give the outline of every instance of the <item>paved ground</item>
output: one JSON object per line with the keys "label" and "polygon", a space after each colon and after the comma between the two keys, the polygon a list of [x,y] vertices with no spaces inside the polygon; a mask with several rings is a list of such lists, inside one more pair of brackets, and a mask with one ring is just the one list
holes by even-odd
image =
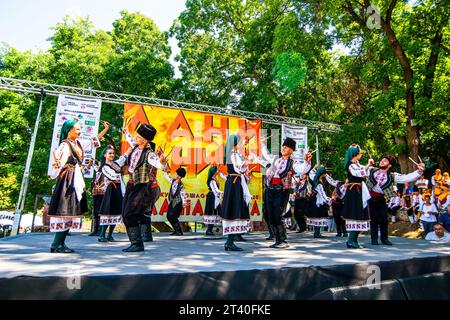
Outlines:
{"label": "paved ground", "polygon": [[400,238],[390,238],[395,246],[371,246],[368,237],[361,237],[360,243],[365,243],[368,248],[357,250],[345,249],[345,238],[337,238],[332,234],[324,233],[325,239],[314,240],[310,231],[302,234],[289,233],[289,241],[292,246],[288,249],[269,249],[270,242],[264,240],[267,234],[263,233],[246,234],[247,243],[237,243],[245,250],[241,252],[224,252],[225,237],[206,237],[200,234],[190,234],[180,237],[170,237],[164,233],[155,235],[155,241],[146,245],[146,251],[142,253],[125,254],[120,251],[129,245],[125,234],[117,234],[115,243],[99,243],[95,237],[89,237],[85,234],[75,234],[67,239],[67,245],[76,250],[77,254],[65,255],[48,253],[54,234],[44,233],[21,235],[0,240],[0,277],[7,278],[22,276],[65,276],[74,272],[83,275],[102,275],[156,273],[179,273],[188,272],[245,270],[290,267],[322,266],[342,264],[351,264],[391,260],[403,260],[412,258],[450,255],[450,244],[427,242],[423,240]]}

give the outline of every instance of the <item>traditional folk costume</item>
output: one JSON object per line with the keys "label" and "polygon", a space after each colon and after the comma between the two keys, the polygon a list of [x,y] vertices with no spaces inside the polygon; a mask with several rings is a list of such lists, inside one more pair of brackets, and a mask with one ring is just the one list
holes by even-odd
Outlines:
{"label": "traditional folk costume", "polygon": [[[111,234],[113,234],[115,226],[122,222],[123,196],[125,193],[125,187],[121,176],[122,167],[126,164],[129,153],[126,153],[113,163],[102,163],[101,172],[105,183],[104,186],[105,194],[101,206],[99,210],[101,230],[99,236],[99,242],[115,241]],[[105,237],[108,226],[109,226],[108,235],[109,236]],[[105,149],[102,154],[103,157],[107,149]]]}
{"label": "traditional folk costume", "polygon": [[125,195],[123,201],[123,219],[131,245],[129,248],[122,250],[125,252],[138,252],[144,250],[144,242],[153,241],[151,229],[151,220],[152,210],[161,193],[161,190],[157,182],[157,169],[164,169],[159,158],[154,151],[155,145],[151,142],[156,134],[156,129],[147,124],[142,124],[136,132],[150,143],[142,149],[135,145],[130,136],[127,137],[131,146],[134,146],[132,153],[127,160],[128,170],[131,177],[127,185]]}
{"label": "traditional folk costume", "polygon": [[[171,184],[171,185],[168,197],[169,199],[169,205],[167,214],[167,218],[172,227],[174,231],[171,235],[179,236],[183,235],[182,229],[179,220],[179,218],[187,201],[187,196],[186,191],[184,185],[181,180],[176,179],[171,177],[167,172],[164,172],[164,176]],[[177,175],[181,178],[184,178],[186,175],[186,170],[181,167],[176,170]]]}
{"label": "traditional folk costume", "polygon": [[99,219],[100,219],[99,215],[99,211],[104,195],[105,191],[104,184],[104,176],[102,175],[100,167],[95,166],[95,175],[91,185],[91,187],[93,198],[93,231],[88,236],[98,236],[100,229]]}
{"label": "traditional folk costume", "polygon": [[413,224],[417,221],[417,217],[418,209],[420,202],[420,196],[418,193],[418,188],[416,188],[412,195],[405,195],[402,200],[402,206],[406,211],[411,224]]}
{"label": "traditional folk costume", "polygon": [[[400,183],[401,184],[413,182],[417,180],[421,176],[422,172],[416,171],[405,175],[394,172],[394,173],[377,168],[371,168],[369,171],[369,175],[367,184],[370,192],[371,198],[369,202],[369,207],[371,222],[371,238],[373,246],[378,244],[378,230],[380,230],[380,238],[383,244],[388,245],[393,245],[388,239],[388,212],[391,216],[392,222],[396,223],[396,213],[401,207],[401,199],[396,194],[394,197],[394,184]],[[394,156],[384,156],[383,158],[387,159],[392,167],[395,167],[397,162]],[[390,203],[386,208],[386,202]]]}
{"label": "traditional folk costume", "polygon": [[[294,162],[291,158],[280,157],[269,153],[265,144],[262,144],[261,150],[264,162],[257,158],[256,160],[261,164],[269,163],[270,165],[266,173],[264,204],[268,215],[270,224],[273,229],[276,242],[270,247],[279,248],[283,248],[288,247],[286,229],[282,217],[288,203],[292,180],[294,173],[301,175],[309,171],[310,167],[309,163],[302,164],[298,161]],[[296,145],[295,141],[290,138],[286,138],[283,145],[295,151]]]}
{"label": "traditional folk costume", "polygon": [[206,236],[214,236],[213,229],[214,225],[221,223],[222,210],[221,201],[223,196],[223,192],[219,188],[219,183],[215,177],[218,171],[217,166],[212,166],[209,170],[208,175],[207,184],[209,191],[206,197],[205,212],[204,211],[203,222],[207,227]]}
{"label": "traditional folk costume", "polygon": [[308,179],[302,179],[298,181],[299,178],[293,177],[292,186],[294,194],[294,217],[296,221],[298,228],[297,233],[301,233],[305,231],[307,227],[306,222],[306,215],[305,217],[308,201],[307,195],[308,193]]}
{"label": "traditional folk costume", "polygon": [[324,189],[323,184],[320,179],[322,175],[326,174],[326,170],[322,165],[319,168],[311,170],[309,174],[309,178],[311,179],[313,188],[312,187],[312,192],[308,200],[308,207],[306,215],[306,224],[314,227],[314,238],[320,238],[322,237],[320,233],[321,227],[328,227],[328,209],[331,204],[331,200],[326,194]]}
{"label": "traditional folk costume", "polygon": [[52,168],[50,177],[57,180],[56,185],[51,198],[48,214],[50,217],[50,232],[56,232],[54,241],[50,251],[53,253],[73,253],[74,251],[65,245],[65,239],[70,230],[80,230],[82,225],[82,218],[88,211],[86,192],[86,188],[82,172],[82,165],[85,151],[90,151],[94,148],[99,147],[100,143],[97,137],[89,141],[77,140],[73,141],[67,138],[68,134],[78,121],[74,120],[68,120],[62,125],[60,144],[53,156],[60,162],[60,168]]}
{"label": "traditional folk costume", "polygon": [[426,178],[422,176],[422,177],[417,180],[415,184],[415,185],[418,189],[420,194],[421,194],[427,189],[428,189],[429,182]]}
{"label": "traditional folk costume", "polygon": [[345,221],[342,217],[343,201],[345,194],[346,189],[346,185],[339,180],[335,180],[327,174],[326,177],[327,182],[335,188],[332,195],[331,200],[331,204],[333,215],[334,220],[336,225],[337,233],[337,237],[341,236],[346,237],[348,236],[347,231],[345,227]]}
{"label": "traditional folk costume", "polygon": [[343,217],[345,219],[346,223],[345,227],[349,233],[349,237],[347,243],[347,248],[364,248],[357,240],[359,233],[363,231],[368,231],[370,223],[368,208],[368,200],[371,198],[365,182],[365,178],[367,175],[368,167],[364,167],[357,161],[352,162],[352,159],[358,155],[360,151],[360,147],[357,145],[352,145],[348,150],[345,156],[344,167],[347,173],[348,182],[344,198]]}
{"label": "traditional folk costume", "polygon": [[223,222],[223,234],[228,236],[225,245],[225,250],[238,251],[242,251],[242,248],[237,247],[234,242],[238,235],[248,232],[250,228],[250,222],[249,205],[252,197],[249,191],[244,174],[249,169],[244,159],[235,149],[238,144],[240,138],[236,135],[231,135],[228,139],[226,144],[225,151],[224,162],[227,166],[227,172],[228,174],[224,190],[222,207],[223,211],[222,224]]}
{"label": "traditional folk costume", "polygon": [[442,176],[441,171],[440,169],[436,169],[435,172],[435,176],[434,174],[431,178],[432,189],[434,190],[437,184],[441,183],[443,179],[443,174]]}
{"label": "traditional folk costume", "polygon": [[[392,224],[396,222],[396,215],[398,211],[401,207],[401,198],[397,195],[396,194],[391,197],[389,202],[387,206],[387,212],[391,217]],[[380,237],[381,235],[381,227],[380,229]],[[383,224],[384,222],[380,223]]]}

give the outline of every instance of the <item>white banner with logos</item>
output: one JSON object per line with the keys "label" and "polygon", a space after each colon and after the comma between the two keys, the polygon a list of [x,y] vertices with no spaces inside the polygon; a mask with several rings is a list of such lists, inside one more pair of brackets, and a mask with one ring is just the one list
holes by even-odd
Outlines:
{"label": "white banner with logos", "polygon": [[308,131],[307,127],[302,127],[287,125],[282,124],[282,142],[288,137],[293,139],[296,143],[296,150],[292,156],[294,160],[298,160],[304,163],[304,158],[307,151],[308,145]]}
{"label": "white banner with logos", "polygon": [[[53,162],[52,152],[58,148],[62,126],[66,120],[70,120],[77,117],[81,126],[81,131],[80,140],[89,140],[98,134],[101,109],[101,100],[70,96],[61,94],[58,98],[58,102],[55,117],[53,134],[49,160],[48,175],[50,175]],[[85,151],[85,155],[83,164],[88,164],[91,158],[95,159],[95,148],[90,151]],[[83,169],[83,173],[86,178],[92,178],[94,171],[93,166],[89,169]]]}

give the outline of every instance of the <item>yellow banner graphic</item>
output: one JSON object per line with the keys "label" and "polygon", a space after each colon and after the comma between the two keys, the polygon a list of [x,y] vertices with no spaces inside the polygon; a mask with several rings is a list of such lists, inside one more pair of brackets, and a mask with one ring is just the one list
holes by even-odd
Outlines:
{"label": "yellow banner graphic", "polygon": [[[248,120],[243,118],[161,107],[135,104],[124,104],[124,125],[133,136],[141,124],[150,124],[158,131],[153,141],[168,157],[169,174],[173,177],[175,172],[180,166],[186,169],[187,173],[186,177],[182,180],[186,190],[189,204],[184,208],[179,221],[202,221],[208,189],[207,182],[208,172],[211,165],[218,165],[220,171],[226,175],[226,166],[223,162],[224,149],[227,137],[232,134],[237,134],[246,141],[244,153],[260,154],[259,145],[261,130],[261,120]],[[253,198],[250,204],[250,215],[252,221],[262,221],[262,177],[260,165],[251,165],[251,179],[248,187]],[[153,221],[161,222],[166,220],[166,215],[168,208],[168,193],[171,185],[164,177],[163,172],[158,170],[158,180],[162,193],[153,211]],[[123,154],[130,146],[123,137],[121,147]],[[226,181],[219,179],[220,188],[222,192]]]}

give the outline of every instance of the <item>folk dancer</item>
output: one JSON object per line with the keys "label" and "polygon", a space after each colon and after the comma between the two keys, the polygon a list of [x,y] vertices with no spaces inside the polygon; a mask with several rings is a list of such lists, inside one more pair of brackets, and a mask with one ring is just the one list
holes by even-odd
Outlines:
{"label": "folk dancer", "polygon": [[169,194],[168,196],[169,200],[169,205],[167,214],[167,218],[172,227],[174,231],[171,235],[182,236],[183,232],[179,220],[179,218],[183,210],[187,206],[188,202],[186,190],[182,181],[182,180],[186,175],[186,171],[184,168],[180,167],[176,170],[175,175],[173,178],[167,173],[167,165],[164,171],[164,175],[167,181],[171,183]]}
{"label": "folk dancer", "polygon": [[305,216],[307,208],[308,200],[307,193],[308,195],[308,174],[304,174],[298,177],[294,176],[292,184],[294,195],[294,217],[296,221],[298,228],[297,233],[301,233],[305,231],[307,227],[306,222],[306,216]]}
{"label": "folk dancer", "polygon": [[74,251],[66,246],[65,240],[70,230],[81,230],[82,218],[88,211],[86,192],[86,188],[82,172],[82,167],[85,151],[89,151],[100,146],[100,140],[109,129],[109,124],[104,121],[105,129],[95,137],[88,141],[79,139],[81,132],[81,126],[77,119],[65,121],[61,129],[59,146],[53,154],[54,161],[50,177],[57,180],[51,199],[48,214],[50,217],[50,231],[55,233],[54,241],[50,249],[50,253],[73,253]]}
{"label": "folk dancer", "polygon": [[346,188],[346,184],[338,180],[334,180],[328,173],[325,177],[327,181],[330,185],[334,187],[331,199],[331,205],[333,216],[336,226],[337,232],[336,237],[347,237],[348,235],[347,231],[345,227],[345,221],[342,217],[343,201],[345,194]]}
{"label": "folk dancer", "polygon": [[[115,227],[122,222],[123,195],[125,194],[125,186],[122,179],[122,167],[126,164],[127,160],[133,149],[131,148],[122,156],[115,161],[115,148],[109,144],[102,152],[100,156],[102,180],[104,183],[104,196],[99,211],[99,223],[101,227],[98,240],[100,242],[110,242],[114,241],[113,234]],[[106,237],[106,232],[109,225],[108,235]]]}
{"label": "folk dancer", "polygon": [[368,202],[370,198],[369,191],[365,183],[365,179],[368,175],[369,167],[373,165],[374,161],[370,158],[368,163],[365,167],[358,162],[362,156],[360,145],[352,144],[349,148],[346,153],[344,161],[344,169],[346,170],[348,182],[344,198],[343,217],[346,222],[346,228],[349,233],[349,236],[347,242],[347,248],[357,249],[365,247],[358,243],[358,236],[360,232],[368,231],[370,222],[368,207]]}
{"label": "folk dancer", "polygon": [[223,235],[227,235],[227,240],[224,247],[226,251],[242,251],[243,249],[236,246],[234,242],[238,235],[248,232],[250,227],[250,222],[249,205],[252,197],[249,191],[244,175],[251,161],[247,159],[239,153],[239,149],[243,145],[239,142],[242,141],[238,135],[230,135],[227,140],[224,155],[224,162],[227,166],[227,179],[225,185],[222,205],[223,211],[222,223],[223,225]]}
{"label": "folk dancer", "polygon": [[125,136],[133,150],[127,160],[128,172],[131,176],[127,184],[123,202],[123,219],[131,245],[122,251],[127,252],[139,252],[144,251],[144,242],[148,242],[153,241],[151,226],[151,217],[153,208],[161,193],[161,190],[157,182],[157,169],[163,170],[167,160],[162,153],[155,153],[155,145],[152,141],[157,133],[156,129],[152,126],[148,124],[142,124],[137,131],[135,139],[126,131]]}
{"label": "folk dancer", "polygon": [[92,231],[88,236],[98,236],[100,229],[99,219],[100,219],[99,215],[99,211],[101,204],[103,200],[105,189],[104,181],[104,177],[100,169],[101,165],[94,165],[94,169],[95,173],[91,185],[91,190],[93,198],[93,202],[92,227]]}
{"label": "folk dancer", "polygon": [[222,207],[221,203],[223,196],[223,192],[219,188],[219,183],[216,177],[219,173],[218,166],[212,165],[208,172],[207,184],[209,191],[206,198],[205,210],[203,220],[204,224],[208,226],[207,227],[206,236],[214,236],[213,229],[214,225],[221,223]]}
{"label": "folk dancer", "polygon": [[271,227],[272,226],[275,237],[275,243],[270,247],[277,248],[285,248],[289,247],[285,226],[282,217],[288,202],[291,189],[292,178],[295,174],[302,175],[310,170],[311,160],[312,156],[309,152],[305,157],[305,163],[300,163],[300,161],[295,161],[290,157],[296,148],[296,142],[290,138],[286,138],[282,146],[281,157],[269,153],[264,142],[261,145],[262,159],[256,158],[256,161],[263,165],[269,163],[266,174],[264,203]]}
{"label": "folk dancer", "polygon": [[[425,167],[425,164],[419,164],[416,171],[406,175],[393,172],[390,170],[397,165],[397,161],[394,156],[384,155],[381,160],[378,168],[370,168],[367,184],[371,197],[369,203],[369,207],[371,223],[371,239],[372,245],[378,245],[378,230],[380,230],[380,236],[381,242],[385,245],[392,245],[388,238],[388,211],[391,216],[392,222],[396,223],[396,213],[401,207],[401,199],[394,190],[394,184],[399,183],[408,183],[413,182],[421,176]],[[390,203],[386,207],[386,202]]]}
{"label": "folk dancer", "polygon": [[321,227],[325,227],[328,226],[328,210],[331,203],[331,199],[326,194],[323,185],[323,179],[326,175],[326,169],[322,165],[317,168],[310,171],[309,177],[312,181],[312,187],[313,185],[312,193],[308,201],[308,206],[306,218],[307,219],[306,224],[314,227],[314,238],[324,238],[321,234]]}

